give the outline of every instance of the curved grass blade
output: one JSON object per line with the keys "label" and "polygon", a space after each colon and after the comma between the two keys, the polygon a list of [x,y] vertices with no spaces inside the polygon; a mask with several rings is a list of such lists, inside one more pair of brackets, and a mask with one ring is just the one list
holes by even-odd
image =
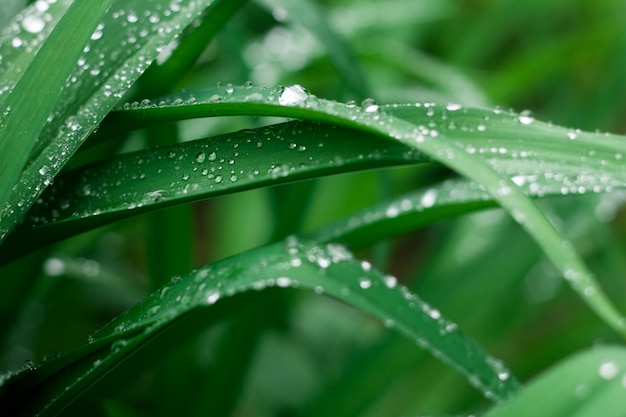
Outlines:
{"label": "curved grass blade", "polygon": [[[191,96],[187,100],[196,104],[187,111],[167,106],[167,102],[137,104],[136,108],[122,114],[143,124],[157,115],[169,120],[185,116],[194,117],[233,114],[257,114],[305,118],[339,124],[375,134],[397,141],[417,150],[479,184],[531,235],[573,288],[593,310],[621,335],[626,337],[626,321],[601,290],[592,274],[577,255],[570,242],[566,241],[551,222],[511,179],[499,173],[476,154],[476,149],[470,142],[475,136],[499,141],[510,137],[519,138],[524,136],[550,138],[564,148],[563,142],[573,138],[578,147],[593,138],[592,134],[567,130],[538,122],[526,114],[516,115],[495,110],[479,123],[472,126],[457,122],[457,113],[460,120],[478,111],[467,111],[455,103],[441,108],[428,103],[411,106],[392,106],[387,111],[368,99],[360,108],[319,99],[309,95],[300,85],[274,90],[246,88],[235,90],[231,85],[227,90],[211,89],[204,91],[200,97]],[[609,154],[612,161],[620,161],[626,150],[626,142],[613,135],[608,135],[601,141],[595,141],[593,153],[576,163],[608,164],[608,160],[598,158],[594,149]],[[623,181],[624,172],[618,168],[616,181]],[[533,152],[532,147],[523,151],[525,156]],[[511,136],[499,136],[512,129]],[[416,108],[422,107],[422,111],[416,112]]]}
{"label": "curved grass blade", "polygon": [[209,307],[237,294],[271,287],[307,289],[339,299],[378,318],[465,375],[471,384],[482,391],[490,399],[500,401],[514,393],[520,385],[506,368],[458,330],[456,325],[442,317],[439,312],[396,283],[395,278],[380,273],[367,262],[356,259],[345,247],[335,244],[318,245],[291,237],[282,242],[253,250],[195,271],[156,292],[93,334],[89,342],[67,356],[14,376],[0,388],[0,399],[10,407],[12,400],[27,395],[31,407],[28,412],[37,415],[53,415],[64,408],[73,399],[151,339],[192,311]]}
{"label": "curved grass blade", "polygon": [[504,404],[497,406],[485,415],[485,417],[507,417],[527,415],[539,415],[549,417],[586,417],[599,416],[614,417],[623,416],[626,408],[625,384],[626,378],[626,351],[623,347],[611,346],[602,346],[574,355],[546,372]]}
{"label": "curved grass blade", "polygon": [[[0,173],[0,208],[4,209],[11,201],[10,197],[12,188],[16,184],[40,133],[46,124],[49,116],[57,105],[57,97],[70,75],[75,63],[83,52],[84,45],[114,0],[109,0],[91,4],[80,2],[73,2],[54,27],[46,40],[19,77],[0,102],[2,110],[0,114]],[[23,29],[27,32],[36,29],[42,30],[46,23],[41,19],[36,23],[27,21]],[[0,241],[6,234],[8,228],[0,226]]]}
{"label": "curved grass blade", "polygon": [[[599,287],[591,273],[577,255],[570,243],[566,241],[540,209],[522,192],[514,181],[497,171],[498,154],[508,154],[508,147],[490,146],[487,161],[481,159],[485,149],[478,150],[470,141],[477,138],[498,143],[512,137],[519,139],[510,144],[513,149],[518,142],[520,148],[524,148],[523,137],[542,138],[554,143],[555,149],[565,149],[563,141],[579,151],[585,148],[585,142],[593,142],[593,152],[582,159],[577,159],[578,164],[584,163],[583,175],[597,165],[611,165],[613,175],[603,174],[602,179],[623,182],[625,175],[621,165],[598,157],[597,152],[610,153],[613,161],[620,161],[626,150],[626,142],[613,135],[607,135],[599,140],[592,141],[594,135],[565,129],[538,122],[528,115],[518,115],[496,111],[467,110],[458,105],[436,106],[429,103],[381,108],[374,101],[366,100],[361,108],[320,99],[310,95],[299,84],[285,88],[271,89],[226,86],[200,91],[183,98],[179,95],[153,103],[148,100],[123,106],[128,111],[118,112],[118,117],[128,123],[135,122],[136,126],[157,120],[170,121],[186,118],[241,114],[303,118],[338,124],[393,140],[422,153],[481,185],[532,236],[574,289],[592,309],[620,334],[626,336],[626,322]],[[524,159],[535,152],[532,146],[510,154],[513,159]],[[609,191],[607,187],[599,187],[598,191]],[[478,124],[475,116],[479,114],[482,118]]]}
{"label": "curved grass blade", "polygon": [[[304,122],[292,122],[129,154],[76,171],[61,175],[29,213],[25,221],[8,239],[0,257],[1,263],[34,249],[33,242],[42,245],[54,242],[85,230],[162,207],[221,195],[246,189],[355,170],[411,163],[430,162],[423,155],[395,142],[382,143],[374,136],[349,129]],[[576,159],[587,155],[588,151],[575,148],[565,154],[538,136],[528,135],[525,146],[515,143],[504,152],[493,144],[492,139],[477,137],[465,146],[468,151],[477,153],[504,175],[509,176],[528,196],[537,197],[615,190],[623,188],[625,184],[617,179],[622,173],[622,167],[587,163],[587,170],[582,170]],[[332,225],[319,233],[334,233],[333,238],[347,242],[374,242],[401,232],[409,224],[414,228],[469,211],[492,206],[494,202],[488,194],[473,182],[457,180],[440,184],[429,190],[418,190],[413,197],[403,197],[367,210],[364,216],[372,226],[364,228],[355,219],[351,224],[358,229],[353,232],[341,226]],[[459,114],[459,126],[482,120],[485,111],[477,111],[475,115]],[[533,155],[522,159],[518,158],[530,144],[534,150]]]}
{"label": "curved grass blade", "polygon": [[29,213],[25,223],[1,245],[0,259],[5,262],[34,248],[34,243],[41,245],[117,220],[158,208],[268,185],[359,169],[419,162],[427,160],[420,154],[413,152],[402,145],[382,143],[378,138],[347,129],[313,123],[293,122],[154,149],[126,155],[57,177],[54,185],[47,190]]}
{"label": "curved grass blade", "polygon": [[[80,45],[81,56],[77,60],[67,60],[73,67],[67,84],[63,83],[53,90],[48,100],[54,98],[55,106],[45,112],[46,125],[39,135],[25,169],[21,173],[16,181],[11,181],[9,187],[15,186],[11,192],[8,206],[4,208],[0,220],[0,239],[4,238],[48,185],[52,183],[54,178],[80,145],[94,130],[109,111],[131,87],[136,80],[165,47],[173,40],[198,16],[214,2],[207,0],[185,3],[172,3],[168,0],[140,0],[115,1],[109,11],[92,32],[90,41]],[[84,16],[80,15],[68,19],[71,35],[75,37],[74,27]],[[39,95],[34,102],[41,102],[41,92],[28,86]],[[135,13],[140,9],[144,13]],[[42,77],[47,81],[49,77]]]}

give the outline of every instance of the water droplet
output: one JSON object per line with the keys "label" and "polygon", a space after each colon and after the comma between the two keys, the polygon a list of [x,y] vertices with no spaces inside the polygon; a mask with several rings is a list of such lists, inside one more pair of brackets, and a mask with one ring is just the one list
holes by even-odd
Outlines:
{"label": "water droplet", "polygon": [[371,98],[367,98],[362,101],[361,106],[365,112],[369,113],[373,113],[378,111],[379,110],[379,106],[375,100],[375,99]]}
{"label": "water droplet", "polygon": [[253,85],[252,81],[246,81],[244,84],[244,88],[247,89],[249,89],[253,87]]}
{"label": "water droplet", "polygon": [[387,287],[391,289],[395,288],[397,284],[397,279],[396,277],[391,275],[387,275],[384,279],[384,282]]}
{"label": "water droplet", "polygon": [[617,375],[618,371],[618,367],[616,363],[611,361],[609,361],[601,364],[598,370],[599,375],[604,379],[608,380],[612,379]]}
{"label": "water droplet", "polygon": [[39,17],[33,15],[29,15],[24,18],[22,22],[22,26],[27,32],[34,33],[38,33],[43,30],[45,26],[45,22]]}
{"label": "water droplet", "polygon": [[231,94],[234,92],[234,86],[230,83],[226,85],[226,93]]}
{"label": "water droplet", "polygon": [[43,176],[47,174],[49,174],[48,173],[50,169],[47,165],[43,165],[39,170],[39,174]]}
{"label": "water droplet", "polygon": [[35,363],[31,360],[25,360],[22,367],[23,370],[27,370],[31,371],[36,369],[36,367]]}
{"label": "water droplet", "polygon": [[451,103],[446,106],[446,110],[451,111],[456,111],[461,109],[463,107],[459,104]]}
{"label": "water droplet", "polygon": [[210,154],[209,152],[208,159],[210,161],[215,161],[217,158],[217,156],[215,152],[211,152]]}
{"label": "water droplet", "polygon": [[212,291],[208,293],[206,299],[208,304],[210,305],[214,304],[218,301],[220,297],[220,293],[217,291]]}
{"label": "water droplet", "polygon": [[420,200],[420,204],[425,208],[427,208],[431,207],[435,204],[437,196],[437,190],[433,189],[429,189],[422,197]]}
{"label": "water droplet", "polygon": [[390,218],[394,218],[398,216],[399,212],[399,210],[397,206],[393,205],[388,207],[385,213],[386,217]]}
{"label": "water droplet", "polygon": [[279,98],[279,104],[286,106],[297,106],[301,105],[306,101],[308,97],[308,93],[306,89],[298,84],[297,84],[284,88]]}
{"label": "water droplet", "polygon": [[61,275],[65,272],[66,266],[64,261],[58,258],[50,258],[45,261],[43,268],[47,275],[52,277]]}
{"label": "water droplet", "polygon": [[521,124],[527,125],[531,124],[534,120],[529,111],[524,111],[519,115],[518,120]]}
{"label": "water droplet", "polygon": [[276,279],[276,285],[279,287],[285,288],[290,286],[292,284],[292,280],[288,277],[280,277]]}
{"label": "water droplet", "polygon": [[329,267],[331,263],[331,260],[327,258],[323,257],[319,257],[318,259],[317,257],[317,264],[323,269],[325,269]]}
{"label": "water droplet", "polygon": [[206,153],[202,152],[198,152],[196,155],[195,159],[197,163],[204,163],[206,159]]}
{"label": "water droplet", "polygon": [[128,341],[124,339],[120,339],[116,341],[111,345],[111,351],[112,353],[116,353],[122,350],[127,345]]}
{"label": "water droplet", "polygon": [[372,282],[370,279],[366,278],[362,278],[359,280],[359,284],[360,288],[364,289],[368,289],[372,286]]}

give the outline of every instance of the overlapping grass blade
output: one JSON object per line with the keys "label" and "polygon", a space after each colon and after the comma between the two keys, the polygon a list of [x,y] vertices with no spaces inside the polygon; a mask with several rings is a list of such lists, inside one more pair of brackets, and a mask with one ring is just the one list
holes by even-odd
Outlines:
{"label": "overlapping grass blade", "polygon": [[[113,1],[107,0],[94,5],[83,2],[73,2],[54,27],[41,47],[31,58],[23,72],[17,77],[17,65],[9,69],[7,76],[15,79],[14,83],[0,100],[0,156],[0,179],[0,207],[5,211],[5,207],[15,204],[17,199],[10,198],[11,192],[28,160],[31,151],[54,109],[58,106],[57,99],[83,50],[86,42]],[[22,19],[23,32],[41,31],[46,24],[43,19],[33,16],[31,21]],[[0,240],[4,238],[9,230],[8,226],[0,224]],[[37,107],[31,104],[38,103]],[[15,38],[21,42],[20,37]]]}
{"label": "overlapping grass blade", "polygon": [[[60,39],[70,38],[79,52],[75,59],[70,56],[63,60],[61,68],[68,66],[72,69],[49,87],[38,89],[31,84],[23,88],[38,96],[28,103],[42,101],[42,91],[50,91],[44,100],[50,104],[40,111],[46,126],[39,132],[42,124],[32,123],[32,144],[26,147],[14,158],[4,158],[15,167],[2,183],[5,188],[1,200],[10,202],[4,207],[0,221],[0,239],[4,238],[66,163],[83,141],[93,132],[104,117],[130,88],[136,80],[165,47],[181,33],[183,29],[212,4],[218,3],[210,0],[171,5],[169,1],[159,0],[150,1],[114,1],[109,11],[101,20],[92,9],[83,10],[86,6],[73,5],[77,11],[76,16],[68,15],[66,28],[59,28]],[[77,27],[87,28],[90,19],[95,22],[87,35],[88,43],[78,41],[82,38],[75,33]],[[2,129],[17,129],[19,125],[9,118]],[[23,113],[12,106],[8,117],[25,117]],[[42,52],[35,59],[50,65],[50,61]],[[15,87],[11,95],[21,100],[29,95],[22,96]],[[29,66],[26,74],[39,71],[36,66]],[[10,144],[15,139],[3,137],[2,143]],[[51,83],[47,72],[40,82]],[[60,44],[58,50],[68,50]],[[21,172],[27,157],[29,161]],[[60,59],[55,46],[54,54]],[[89,19],[83,18],[86,13]]]}
{"label": "overlapping grass blade", "polygon": [[464,374],[472,385],[481,390],[488,398],[499,401],[513,394],[520,385],[501,362],[488,355],[485,351],[459,331],[455,324],[442,317],[440,313],[398,284],[395,278],[380,273],[367,262],[358,260],[343,246],[335,244],[319,245],[291,237],[282,242],[257,249],[200,269],[174,281],[171,285],[162,288],[94,334],[87,343],[66,357],[42,364],[40,368],[25,370],[1,386],[0,397],[8,408],[15,399],[29,397],[29,405],[23,412],[41,415],[53,415],[65,407],[81,393],[147,342],[194,310],[210,307],[224,299],[240,293],[272,287],[284,288],[288,287],[308,289],[334,297],[376,317]]}
{"label": "overlapping grass blade", "polygon": [[493,409],[484,416],[489,417],[508,417],[526,415],[539,415],[549,417],[587,417],[598,416],[615,417],[622,416],[626,407],[626,397],[624,393],[624,371],[626,367],[626,352],[622,347],[600,346],[575,355],[548,370],[507,402]]}
{"label": "overlapping grass blade", "polygon": [[[186,118],[242,114],[304,118],[341,125],[394,140],[451,168],[482,187],[527,230],[572,286],[599,316],[622,335],[626,334],[626,322],[611,304],[569,242],[565,241],[549,220],[517,185],[531,179],[537,189],[537,177],[530,177],[529,171],[537,168],[523,162],[534,154],[539,139],[549,141],[547,148],[561,155],[561,149],[571,148],[576,149],[569,162],[579,167],[581,163],[586,164],[579,174],[586,175],[601,165],[603,171],[599,179],[605,186],[593,187],[592,192],[608,191],[623,182],[624,174],[620,162],[626,152],[626,143],[611,135],[602,137],[552,126],[538,122],[528,115],[517,115],[496,111],[467,110],[458,105],[435,106],[430,103],[382,108],[373,101],[366,100],[361,108],[320,99],[310,95],[299,84],[285,88],[271,89],[227,86],[198,91],[185,97],[178,95],[156,102],[144,101],[127,105],[116,115],[128,124],[134,122],[137,126],[157,120],[168,121]],[[471,140],[484,143],[510,137],[519,138],[506,147],[498,146],[482,147]],[[551,165],[537,159],[544,177],[554,176]],[[498,164],[502,161],[501,155],[508,155],[519,163]],[[558,175],[555,179],[567,185],[568,179]],[[587,153],[584,157],[579,156],[582,150]],[[593,145],[592,151],[588,151],[587,145]],[[577,193],[587,189],[576,188]],[[524,138],[529,138],[529,144],[524,142]],[[564,186],[564,193],[571,191]],[[161,199],[157,194],[152,200]]]}
{"label": "overlapping grass blade", "polygon": [[400,144],[382,143],[378,138],[348,129],[303,122],[292,122],[207,139],[148,150],[122,156],[79,171],[61,175],[29,214],[26,224],[7,240],[0,257],[5,261],[16,255],[33,249],[33,241],[45,244],[82,231],[157,208],[221,195],[262,186],[351,170],[423,161],[424,157]]}
{"label": "overlapping grass blade", "polygon": [[[449,232],[427,249],[423,249],[417,270],[404,276],[410,283],[410,289],[451,319],[458,322],[460,328],[491,349],[497,349],[500,355],[509,355],[502,342],[520,326],[520,317],[525,317],[525,298],[520,296],[519,285],[540,256],[540,251],[530,239],[525,239],[521,230],[507,219],[492,212],[457,219]],[[307,405],[303,416],[311,417],[335,412],[339,415],[357,415],[381,408],[388,409],[390,415],[411,414],[407,410],[444,409],[449,412],[471,409],[464,402],[477,403],[475,399],[457,378],[442,378],[443,371],[425,355],[413,350],[398,336],[389,332],[381,340],[351,356],[337,377],[332,379]],[[366,224],[372,212],[364,211],[351,216],[352,221]],[[477,303],[484,295],[485,288],[489,288],[490,300],[507,300],[507,303],[493,302]],[[506,364],[513,369],[525,370],[517,359],[512,363]],[[429,216],[428,208],[414,217]],[[421,384],[422,380],[437,381],[431,384]],[[512,313],[502,318],[502,310]],[[453,399],[449,392],[457,393]],[[500,272],[506,267],[507,274]],[[345,226],[351,221],[346,219]]]}

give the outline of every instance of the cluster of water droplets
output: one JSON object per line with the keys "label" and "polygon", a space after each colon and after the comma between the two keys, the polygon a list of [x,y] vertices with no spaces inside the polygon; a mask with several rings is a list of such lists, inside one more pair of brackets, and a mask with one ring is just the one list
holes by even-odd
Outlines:
{"label": "cluster of water droplets", "polygon": [[[92,35],[59,97],[59,106],[47,117],[47,123],[40,136],[47,140],[37,142],[32,153],[39,156],[34,163],[38,176],[24,175],[17,185],[11,200],[20,203],[4,208],[3,214],[6,224],[15,223],[38,197],[45,187],[51,185],[55,176],[81,143],[96,127],[109,110],[131,87],[141,74],[177,34],[209,5],[210,1],[188,1],[172,0],[167,5],[149,1],[142,3],[140,12],[134,10],[129,3],[121,4],[109,10]],[[7,34],[14,33],[13,41],[0,47],[0,69],[9,62],[23,62],[13,58],[22,53],[32,54],[54,25],[55,21],[70,4],[66,0],[39,0],[23,14],[19,15]],[[12,84],[1,84],[0,94],[12,89]],[[9,227],[0,229],[2,236],[6,235]],[[7,47],[13,48],[16,52],[6,52]],[[85,97],[89,97],[87,102],[80,101]],[[41,216],[42,221],[50,216]],[[96,209],[89,212],[96,215]],[[11,110],[4,109],[3,114]]]}

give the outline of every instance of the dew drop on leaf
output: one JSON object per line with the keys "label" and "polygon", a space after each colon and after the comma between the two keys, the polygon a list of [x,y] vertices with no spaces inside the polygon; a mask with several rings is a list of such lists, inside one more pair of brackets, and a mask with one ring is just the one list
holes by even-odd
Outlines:
{"label": "dew drop on leaf", "polygon": [[396,277],[391,275],[387,275],[384,279],[384,282],[387,287],[391,289],[395,288],[397,284],[397,279]]}
{"label": "dew drop on leaf", "polygon": [[206,299],[208,304],[210,305],[214,304],[218,301],[220,297],[220,293],[217,291],[212,291],[208,293]]}
{"label": "dew drop on leaf", "polygon": [[430,189],[423,195],[420,201],[421,205],[425,208],[427,208],[431,207],[435,204],[437,196],[437,191],[434,189]]}
{"label": "dew drop on leaf", "polygon": [[372,286],[372,282],[370,279],[366,278],[361,278],[359,281],[359,285],[361,289],[368,289]]}
{"label": "dew drop on leaf", "polygon": [[45,23],[39,16],[30,15],[25,17],[22,21],[22,26],[27,32],[34,33],[38,33],[42,31],[45,27]]}
{"label": "dew drop on leaf", "polygon": [[529,114],[531,113],[527,111],[523,111],[518,117],[518,121],[522,124],[524,125],[528,125],[532,123],[534,120],[534,118]]}
{"label": "dew drop on leaf", "polygon": [[123,339],[120,339],[116,341],[111,345],[111,351],[112,353],[116,353],[123,349],[127,344],[128,343],[127,340]]}
{"label": "dew drop on leaf", "polygon": [[616,363],[611,361],[608,361],[601,364],[598,370],[599,375],[604,379],[608,380],[612,379],[617,375],[618,371],[618,367]]}
{"label": "dew drop on leaf", "polygon": [[297,84],[284,88],[279,98],[279,104],[286,106],[298,106],[304,103],[309,96],[307,90],[299,84]]}
{"label": "dew drop on leaf", "polygon": [[287,277],[280,277],[276,279],[276,285],[279,287],[285,288],[290,286],[292,283],[292,282],[291,278]]}
{"label": "dew drop on leaf", "polygon": [[375,99],[371,98],[365,98],[361,104],[361,106],[366,113],[373,113],[378,111],[379,107]]}
{"label": "dew drop on leaf", "polygon": [[196,155],[195,159],[197,163],[204,163],[206,159],[206,153],[202,152],[198,152]]}

